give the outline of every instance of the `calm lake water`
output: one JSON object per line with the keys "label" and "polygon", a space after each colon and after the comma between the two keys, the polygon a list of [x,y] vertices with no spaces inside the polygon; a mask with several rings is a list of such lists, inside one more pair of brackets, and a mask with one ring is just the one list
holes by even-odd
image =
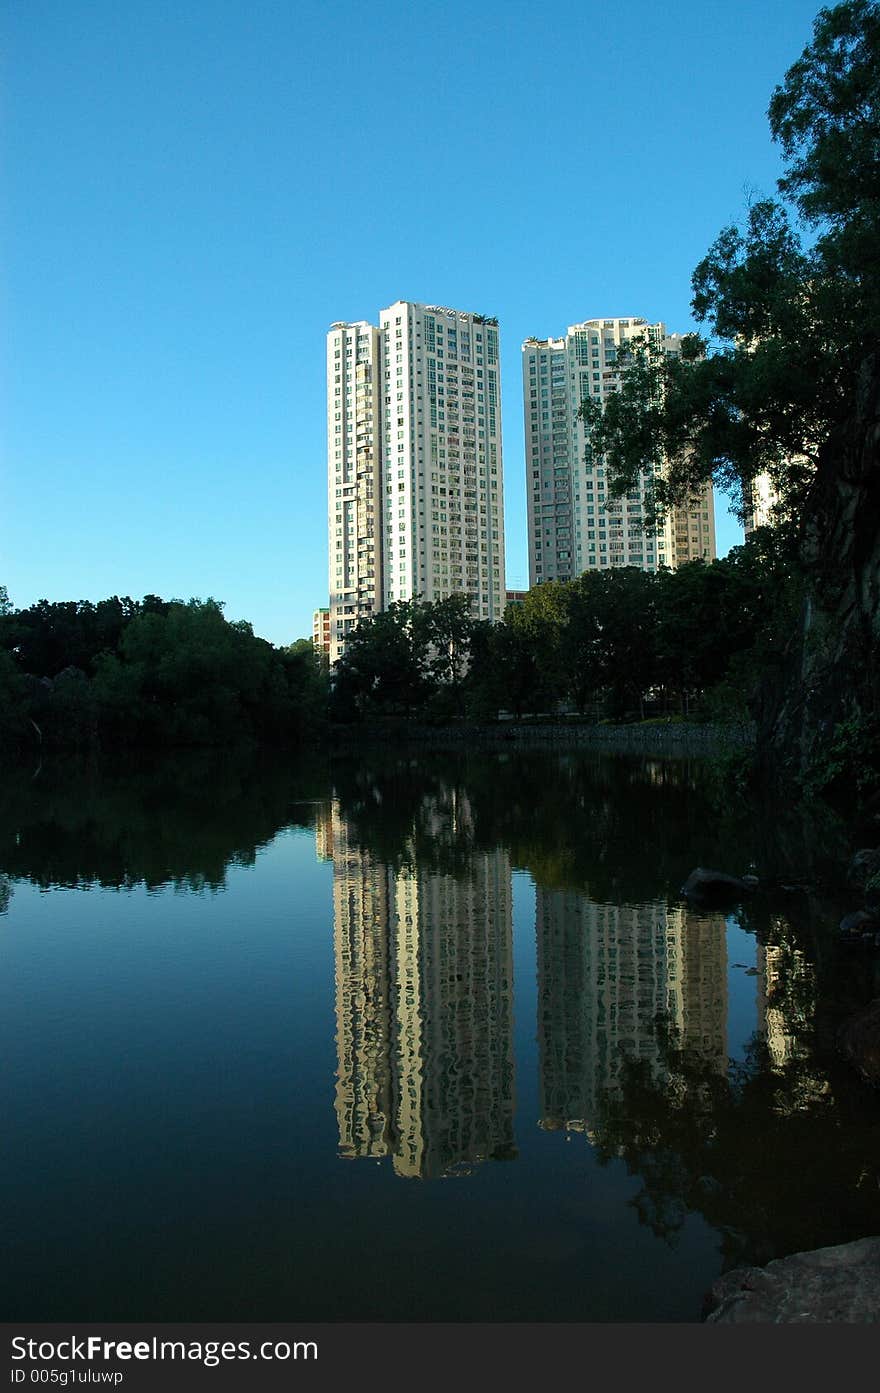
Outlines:
{"label": "calm lake water", "polygon": [[694,864],[778,871],[759,819],[733,817],[718,782],[697,764],[574,753],[353,756],[327,765],[260,766],[227,754],[120,771],[42,769],[6,779],[0,798],[4,1319],[698,1321],[704,1294],[723,1267],[880,1231],[880,1107],[833,1051],[832,1025],[842,992],[855,1006],[877,990],[870,964],[842,962],[831,932],[841,911],[800,883],[704,914],[685,906],[678,889]]}

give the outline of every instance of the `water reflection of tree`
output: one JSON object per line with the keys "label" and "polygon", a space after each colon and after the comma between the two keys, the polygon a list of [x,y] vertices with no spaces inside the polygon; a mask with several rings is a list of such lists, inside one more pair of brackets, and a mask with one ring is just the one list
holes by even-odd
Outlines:
{"label": "water reflection of tree", "polygon": [[[679,886],[697,859],[711,865],[728,861],[726,834],[701,783],[698,766],[688,761],[613,757],[578,751],[562,753],[547,751],[477,754],[429,751],[412,754],[347,757],[333,761],[333,783],[354,840],[392,867],[418,860],[429,868],[448,873],[464,872],[473,850],[507,846],[514,865],[529,870],[539,886],[588,890],[596,899],[677,897]],[[747,844],[738,855],[749,860]]]}
{"label": "water reflection of tree", "polygon": [[478,842],[471,789],[462,769],[447,761],[406,755],[397,757],[344,759],[333,762],[333,786],[350,843],[362,849],[393,871],[418,867],[425,873],[465,875]]}
{"label": "water reflection of tree", "polygon": [[642,1188],[632,1202],[641,1220],[660,1237],[673,1244],[689,1213],[699,1213],[720,1232],[726,1265],[767,1262],[774,1257],[809,1248],[848,1241],[880,1229],[880,1113],[854,1076],[830,1059],[820,1066],[809,1046],[776,1067],[763,1042],[755,1041],[744,1064],[722,1076],[696,1054],[677,1049],[673,1040],[666,1039],[660,1075],[635,1062],[627,1062],[614,1095],[606,1095],[593,1139],[603,1163],[622,1157],[630,1173],[641,1177]]}
{"label": "water reflection of tree", "polygon": [[314,823],[314,799],[324,790],[326,774],[300,763],[289,765],[259,761],[237,751],[218,759],[216,753],[190,752],[176,758],[107,769],[88,764],[64,763],[41,770],[37,778],[21,773],[7,777],[0,792],[0,865],[10,878],[28,878],[41,887],[96,884],[124,888],[143,883],[150,889],[169,884],[196,890],[222,887],[228,866],[253,864],[256,854],[284,826]]}

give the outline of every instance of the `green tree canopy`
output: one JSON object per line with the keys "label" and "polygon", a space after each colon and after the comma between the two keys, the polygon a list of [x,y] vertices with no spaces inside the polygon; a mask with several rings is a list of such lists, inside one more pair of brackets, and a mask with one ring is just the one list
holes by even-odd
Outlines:
{"label": "green tree canopy", "polygon": [[333,704],[337,718],[351,720],[372,711],[392,715],[409,715],[427,699],[436,685],[435,665],[441,656],[432,647],[433,605],[412,600],[394,602],[387,609],[359,622],[347,639],[344,653],[335,665],[333,680]]}
{"label": "green tree canopy", "polygon": [[35,740],[50,746],[211,745],[259,741],[298,744],[307,731],[315,731],[326,717],[327,673],[310,640],[281,651],[254,635],[248,621],[228,622],[218,600],[165,601],[150,594],[141,602],[115,596],[99,602],[40,602],[25,609],[0,614],[0,732],[9,751],[31,747]]}
{"label": "green tree canopy", "polygon": [[[678,359],[639,341],[621,351],[621,387],[603,411],[590,401],[583,406],[594,451],[607,459],[615,495],[630,489],[643,469],[656,477],[656,511],[689,499],[709,478],[737,498],[744,482],[766,472],[795,514],[807,508],[821,449],[853,416],[866,359],[876,352],[880,327],[880,7],[871,0],[848,0],[817,15],[813,40],[776,90],[768,107],[771,135],[781,146],[786,166],[778,188],[787,202],[763,198],[749,207],[744,226],[724,228],[692,275],[693,311],[708,333],[689,336]],[[799,218],[810,238],[806,241],[792,219]]]}

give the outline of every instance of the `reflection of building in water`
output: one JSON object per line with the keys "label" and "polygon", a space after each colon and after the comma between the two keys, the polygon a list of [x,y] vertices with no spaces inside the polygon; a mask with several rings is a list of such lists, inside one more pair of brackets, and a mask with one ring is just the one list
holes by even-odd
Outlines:
{"label": "reflection of building in water", "polygon": [[341,1156],[383,1156],[388,1148],[388,1130],[391,1120],[391,973],[388,936],[389,902],[389,875],[385,867],[376,863],[366,851],[349,843],[346,828],[333,807],[329,817],[318,819],[318,847],[332,849],[334,869],[333,896],[338,1068],[335,1100]]}
{"label": "reflection of building in water", "polygon": [[[395,872],[375,862],[368,850],[351,844],[346,824],[333,804],[331,833],[321,833],[319,845],[333,847],[338,1072],[336,1098],[341,1155],[392,1155],[396,1173],[408,1176],[440,1176],[489,1158],[503,1159],[513,1154],[512,935],[510,863],[505,852],[473,853],[464,876],[433,874],[409,866]],[[466,818],[469,811],[461,799],[452,816]]]}
{"label": "reflection of building in water", "polygon": [[815,980],[813,967],[799,948],[759,943],[757,951],[758,981],[757,1005],[758,1031],[765,1039],[772,1067],[779,1070],[796,1058],[805,1058],[810,1051],[804,1035],[808,1020],[812,1018],[815,1005]]}
{"label": "reflection of building in water", "polygon": [[[682,1047],[699,1053],[707,1063],[713,1063],[720,1071],[726,1071],[728,1062],[727,1043],[727,968],[726,923],[723,914],[698,915],[686,908],[667,909],[668,918],[676,923],[675,942],[676,961],[670,958],[670,1022],[678,1029]],[[676,1005],[672,1007],[673,982]]]}
{"label": "reflection of building in water", "polygon": [[541,1125],[547,1128],[591,1129],[603,1090],[615,1088],[624,1059],[639,1059],[658,1072],[662,1046],[657,1017],[664,1017],[684,1047],[696,1049],[721,1068],[726,1067],[726,942],[723,916],[701,918],[661,901],[632,906],[594,902],[576,892],[537,889],[538,1017]]}
{"label": "reflection of building in water", "polygon": [[316,856],[319,861],[333,861],[333,825],[332,806],[329,800],[318,803],[315,826],[316,838]]}
{"label": "reflection of building in water", "polygon": [[508,855],[498,850],[474,855],[467,878],[414,873],[398,877],[396,943],[397,977],[397,1061],[399,1070],[400,1122],[395,1168],[401,1174],[438,1175],[452,1166],[513,1155],[512,942],[511,875]]}

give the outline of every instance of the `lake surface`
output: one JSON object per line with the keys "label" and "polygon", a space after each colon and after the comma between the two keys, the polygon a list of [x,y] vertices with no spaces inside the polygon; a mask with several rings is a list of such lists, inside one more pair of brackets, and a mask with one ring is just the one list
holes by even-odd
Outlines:
{"label": "lake surface", "polygon": [[798,884],[712,913],[687,908],[678,889],[696,863],[765,874],[771,854],[757,819],[732,816],[718,781],[697,763],[581,753],[372,754],[313,765],[260,765],[226,754],[116,771],[45,769],[6,779],[0,798],[3,1288],[4,1319],[698,1321],[707,1288],[724,1267],[880,1231],[880,1107],[835,1054],[824,1002],[844,985],[854,1005],[876,992],[870,965],[842,963],[829,933],[841,911]]}

